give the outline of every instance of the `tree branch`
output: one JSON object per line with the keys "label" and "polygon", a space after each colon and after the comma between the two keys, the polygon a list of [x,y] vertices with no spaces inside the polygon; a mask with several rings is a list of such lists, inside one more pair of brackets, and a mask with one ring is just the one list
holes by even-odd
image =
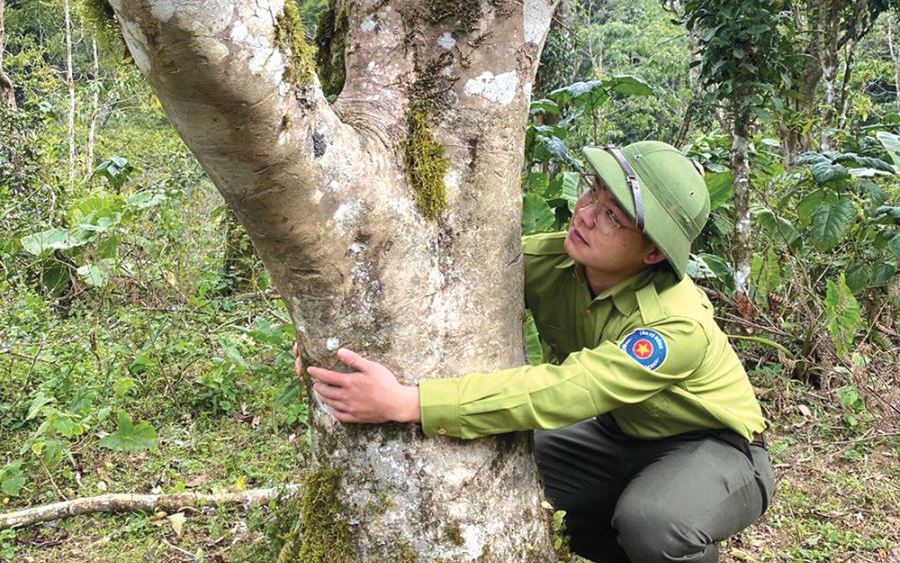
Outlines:
{"label": "tree branch", "polygon": [[162,494],[110,494],[81,498],[34,507],[0,515],[0,529],[17,528],[53,520],[94,513],[116,513],[140,511],[151,513],[159,511],[170,513],[202,506],[213,506],[240,505],[247,506],[264,504],[272,500],[283,500],[295,496],[301,488],[297,483],[278,488],[252,489],[239,492],[229,492],[210,494],[188,493]]}

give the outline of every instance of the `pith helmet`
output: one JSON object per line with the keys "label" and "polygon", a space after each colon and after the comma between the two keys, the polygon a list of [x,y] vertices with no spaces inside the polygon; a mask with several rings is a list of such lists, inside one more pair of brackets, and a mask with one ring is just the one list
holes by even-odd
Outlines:
{"label": "pith helmet", "polygon": [[679,279],[684,276],[692,243],[708,220],[710,205],[709,196],[703,177],[691,161],[673,146],[657,141],[640,141],[620,149],[614,146],[584,148],[583,153],[591,171],[602,180],[622,207],[667,258]]}

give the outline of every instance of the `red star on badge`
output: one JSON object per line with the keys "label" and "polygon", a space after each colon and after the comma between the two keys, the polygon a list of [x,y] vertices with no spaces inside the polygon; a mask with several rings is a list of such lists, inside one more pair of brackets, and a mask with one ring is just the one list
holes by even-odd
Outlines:
{"label": "red star on badge", "polygon": [[633,346],[633,351],[636,356],[642,359],[649,357],[653,352],[653,348],[651,343],[646,340],[640,340]]}

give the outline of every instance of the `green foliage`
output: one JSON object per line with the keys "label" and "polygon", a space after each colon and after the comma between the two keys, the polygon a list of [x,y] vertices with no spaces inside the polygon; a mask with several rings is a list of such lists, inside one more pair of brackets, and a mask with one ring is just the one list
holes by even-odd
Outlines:
{"label": "green foliage", "polygon": [[17,496],[25,482],[25,478],[21,469],[21,461],[14,461],[6,464],[0,472],[0,490],[6,495],[13,496]]}
{"label": "green foliage", "polygon": [[732,105],[736,116],[744,117],[763,112],[767,102],[775,96],[779,88],[790,88],[792,79],[791,66],[796,55],[792,45],[793,25],[789,5],[782,0],[769,0],[736,3],[724,0],[689,0],[682,3],[683,21],[688,30],[694,32],[698,43],[699,58],[695,64],[699,65],[700,76],[706,86],[714,88],[717,98]]}
{"label": "green foliage", "polygon": [[117,414],[117,430],[101,439],[98,444],[100,447],[123,452],[135,452],[153,449],[156,447],[157,436],[156,432],[148,422],[144,421],[134,424],[131,415],[121,410]]}
{"label": "green foliage", "polygon": [[355,560],[350,540],[350,531],[337,495],[341,476],[340,471],[331,468],[321,467],[307,473],[303,480],[301,496],[299,502],[299,518],[278,559],[279,563],[298,561],[313,563],[348,563]]}
{"label": "green foliage", "polygon": [[319,14],[315,37],[315,43],[317,47],[316,58],[316,66],[318,75],[324,94],[332,101],[341,91],[345,81],[345,67],[344,54],[346,46],[345,41],[349,24],[349,3],[334,1]]}
{"label": "green foliage", "polygon": [[827,288],[824,304],[828,331],[835,345],[837,352],[844,357],[849,351],[849,347],[862,325],[859,304],[846,283],[845,276],[842,272],[836,285],[831,279],[827,280]]}

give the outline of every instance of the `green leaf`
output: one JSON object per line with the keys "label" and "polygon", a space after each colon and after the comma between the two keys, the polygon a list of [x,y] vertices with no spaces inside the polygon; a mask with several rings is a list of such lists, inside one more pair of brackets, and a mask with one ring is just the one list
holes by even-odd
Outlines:
{"label": "green leaf", "polygon": [[224,345],[223,350],[225,358],[242,373],[246,371],[249,367],[246,361],[242,356],[237,349],[231,346]]}
{"label": "green leaf", "polygon": [[619,94],[630,96],[648,96],[654,93],[653,88],[645,81],[632,75],[616,75],[602,81],[602,86]]}
{"label": "green leaf", "polygon": [[876,137],[888,153],[895,165],[900,166],[900,136],[885,131],[876,132]]}
{"label": "green leaf", "polygon": [[729,171],[715,173],[709,173],[705,175],[705,179],[710,198],[710,212],[715,210],[731,201],[733,192],[733,174]]}
{"label": "green leaf", "polygon": [[31,420],[43,412],[43,406],[56,401],[54,397],[45,395],[43,391],[38,391],[29,408],[26,417],[25,421]]}
{"label": "green leaf", "polygon": [[854,153],[844,153],[839,155],[831,161],[835,164],[840,164],[852,168],[856,168],[871,169],[880,172],[884,172],[892,175],[896,172],[892,165],[882,160],[877,158],[860,156]]}
{"label": "green leaf", "polygon": [[63,444],[59,440],[51,439],[45,442],[41,454],[44,464],[51,469],[58,465],[62,458],[63,448]]}
{"label": "green leaf", "polygon": [[825,304],[825,315],[828,331],[839,355],[843,356],[847,354],[856,334],[861,327],[861,318],[859,305],[852,292],[846,283],[845,276],[842,272],[836,285],[832,279],[827,280]]}
{"label": "green leaf", "polygon": [[532,172],[527,175],[526,191],[546,195],[549,185],[549,177],[547,173],[543,172]]}
{"label": "green leaf", "polygon": [[876,222],[886,224],[900,224],[900,206],[885,206],[887,205],[876,208],[873,217]]}
{"label": "green leaf", "polygon": [[76,271],[86,284],[92,287],[103,287],[107,285],[114,269],[114,260],[105,258],[94,264],[89,264],[79,267]]}
{"label": "green leaf", "polygon": [[131,416],[125,412],[120,410],[117,414],[117,430],[100,440],[99,446],[105,448],[117,451],[134,452],[152,449],[156,446],[157,434],[150,424],[144,421],[134,425]]}
{"label": "green leaf", "polygon": [[757,303],[763,306],[767,305],[767,297],[770,292],[778,288],[783,281],[779,257],[771,247],[764,257],[754,253],[751,266],[751,282],[754,289]]}
{"label": "green leaf", "polygon": [[581,196],[580,176],[578,173],[566,171],[561,174],[561,196],[567,201],[569,211],[574,211],[575,206],[577,199]]}
{"label": "green leaf", "polygon": [[896,233],[890,240],[889,245],[888,245],[896,260],[900,260],[900,233]]}
{"label": "green leaf", "polygon": [[818,189],[806,196],[797,203],[796,210],[802,223],[808,223],[813,215],[823,202],[826,194],[825,190]]}
{"label": "green leaf", "polygon": [[543,355],[543,351],[537,329],[532,316],[529,312],[523,325],[527,362],[531,365],[538,365],[542,363]]}
{"label": "green leaf", "polygon": [[812,218],[812,227],[810,233],[811,240],[820,251],[828,251],[842,241],[854,220],[853,206],[849,199],[843,197],[833,204],[826,201],[822,203]]}
{"label": "green leaf", "polygon": [[763,227],[770,237],[789,246],[790,246],[800,237],[799,233],[791,222],[783,217],[777,216],[771,211],[765,208],[755,206],[751,211],[755,218]]}
{"label": "green leaf", "polygon": [[58,228],[53,228],[35,234],[22,237],[21,242],[23,249],[33,255],[38,256],[53,250],[64,250],[81,246],[93,239],[94,235],[77,228],[71,230]]}
{"label": "green leaf", "polygon": [[536,194],[531,193],[524,195],[523,202],[522,227],[523,234],[527,234],[537,232],[544,232],[552,230],[554,225],[555,215],[543,198]]}
{"label": "green leaf", "polygon": [[813,164],[809,167],[812,175],[817,184],[821,185],[839,182],[848,179],[850,176],[848,169],[843,166],[832,164],[828,162],[818,162]]}
{"label": "green leaf", "polygon": [[14,461],[5,465],[0,474],[0,487],[4,494],[11,496],[17,496],[25,482],[25,477],[21,469],[21,461]]}
{"label": "green leaf", "polygon": [[896,278],[896,267],[894,263],[888,262],[876,262],[872,268],[872,272],[871,287],[877,287],[886,286],[892,283]]}
{"label": "green leaf", "polygon": [[553,100],[547,99],[541,99],[539,100],[532,101],[529,107],[529,113],[532,115],[560,115],[560,110],[557,104]]}
{"label": "green leaf", "polygon": [[733,279],[731,267],[727,260],[717,255],[705,253],[701,253],[696,256],[700,260],[713,272],[718,280],[723,283],[730,286]]}
{"label": "green leaf", "polygon": [[127,205],[133,208],[140,210],[146,209],[158,205],[167,199],[164,193],[152,191],[142,191],[144,192],[139,192],[127,198],[126,201]]}

